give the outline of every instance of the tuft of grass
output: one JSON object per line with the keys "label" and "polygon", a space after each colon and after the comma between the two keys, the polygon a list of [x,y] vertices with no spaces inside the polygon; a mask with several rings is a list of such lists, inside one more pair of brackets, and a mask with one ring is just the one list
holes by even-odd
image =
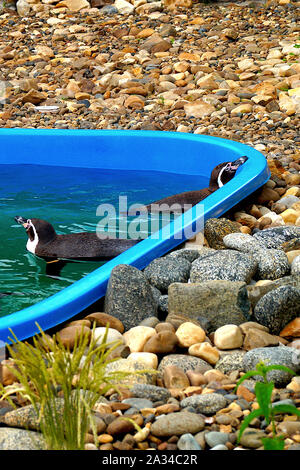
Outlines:
{"label": "tuft of grass", "polygon": [[[107,365],[115,360],[109,360],[108,356],[121,342],[107,343],[108,326],[101,344],[97,346],[95,341],[82,331],[77,337],[72,352],[56,338],[47,336],[39,326],[40,334],[33,338],[32,344],[21,342],[13,335],[12,345],[7,345],[9,353],[16,366],[11,369],[19,382],[5,387],[0,383],[0,398],[9,400],[13,406],[10,396],[17,394],[32,404],[37,414],[39,426],[49,450],[84,450],[86,432],[91,428],[93,432],[95,443],[97,443],[97,437],[93,415],[93,409],[98,399],[112,389],[118,391],[117,382],[134,373],[113,371],[107,375],[106,370]],[[146,371],[138,371],[133,374],[143,373]]]}
{"label": "tuft of grass", "polygon": [[300,410],[295,407],[296,406],[281,404],[272,406],[271,396],[274,388],[274,384],[272,381],[268,381],[267,376],[268,372],[274,370],[281,370],[296,376],[296,373],[288,367],[280,365],[266,365],[261,361],[256,365],[256,369],[245,373],[241,379],[237,383],[235,390],[236,391],[238,386],[245,380],[251,377],[259,375],[263,378],[263,382],[256,382],[255,389],[256,398],[259,405],[258,409],[252,411],[243,421],[239,431],[237,441],[239,442],[243,433],[253,419],[263,416],[268,426],[271,422],[272,428],[272,437],[262,438],[262,443],[264,447],[264,450],[284,450],[284,441],[282,437],[276,435],[275,419],[274,418],[277,413],[285,413],[294,414],[300,417]]}

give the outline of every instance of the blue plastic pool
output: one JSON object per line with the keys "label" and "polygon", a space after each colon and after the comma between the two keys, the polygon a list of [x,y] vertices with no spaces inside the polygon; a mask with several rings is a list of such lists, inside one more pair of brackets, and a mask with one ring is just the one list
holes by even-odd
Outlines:
{"label": "blue plastic pool", "polygon": [[1,152],[0,157],[0,164],[32,164],[84,168],[99,168],[109,170],[143,170],[190,175],[198,175],[209,179],[211,171],[218,163],[234,160],[245,154],[248,158],[232,180],[202,202],[201,210],[196,206],[160,231],[157,237],[144,239],[139,244],[52,296],[27,308],[0,318],[0,340],[8,343],[11,336],[10,328],[21,341],[38,333],[37,322],[45,331],[71,318],[105,295],[106,287],[112,268],[119,264],[129,264],[141,269],[154,259],[163,255],[183,242],[190,229],[201,220],[220,216],[267,181],[270,176],[265,157],[253,148],[239,143],[219,138],[199,135],[154,131],[64,130],[16,129],[0,129]]}

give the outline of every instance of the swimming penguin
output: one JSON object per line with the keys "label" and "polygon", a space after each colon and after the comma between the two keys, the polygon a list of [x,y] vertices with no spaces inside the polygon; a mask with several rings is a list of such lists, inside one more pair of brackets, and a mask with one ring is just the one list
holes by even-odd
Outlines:
{"label": "swimming penguin", "polygon": [[[174,210],[171,206],[175,203],[179,209],[175,211],[185,211],[185,205],[193,206],[201,201],[223,186],[233,178],[238,168],[249,159],[247,158],[249,157],[243,156],[232,162],[226,162],[218,165],[212,170],[209,183],[209,187],[199,190],[189,191],[166,197],[160,200],[153,202],[146,206],[147,210],[153,212],[169,212]],[[164,203],[165,207],[158,207],[163,205]],[[157,208],[153,206],[157,204]]]}
{"label": "swimming penguin", "polygon": [[35,218],[27,219],[16,215],[15,221],[24,227],[28,235],[28,239],[26,247],[28,251],[49,262],[59,260],[92,260],[107,261],[117,256],[140,241],[141,240],[121,239],[99,239],[96,233],[88,232],[74,233],[63,235],[56,234],[55,230],[51,224],[44,220]]}

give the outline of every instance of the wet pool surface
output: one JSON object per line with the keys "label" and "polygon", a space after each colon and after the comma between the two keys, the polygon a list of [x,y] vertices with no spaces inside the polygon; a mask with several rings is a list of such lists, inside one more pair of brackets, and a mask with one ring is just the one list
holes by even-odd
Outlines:
{"label": "wet pool surface", "polygon": [[[199,176],[182,175],[150,171],[126,171],[32,165],[0,165],[0,317],[9,314],[34,304],[52,295],[101,266],[102,262],[69,262],[62,270],[59,277],[46,276],[44,261],[26,251],[27,234],[24,229],[13,220],[16,215],[28,218],[41,218],[51,223],[58,234],[62,234],[86,231],[93,232],[101,225],[101,218],[97,207],[102,204],[109,204],[114,207],[117,220],[119,213],[119,196],[123,196],[123,202],[127,202],[128,209],[133,204],[147,204],[158,199],[184,191],[203,188],[208,185],[208,180]],[[102,231],[108,231],[104,217]],[[13,295],[1,297],[1,293],[13,292]],[[141,232],[141,238],[145,238],[146,234]]]}

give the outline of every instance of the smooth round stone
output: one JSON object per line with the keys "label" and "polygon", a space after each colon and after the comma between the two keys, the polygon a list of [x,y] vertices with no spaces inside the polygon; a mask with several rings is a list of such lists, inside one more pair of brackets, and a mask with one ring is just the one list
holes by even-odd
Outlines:
{"label": "smooth round stone", "polygon": [[268,280],[275,280],[289,274],[290,270],[290,267],[287,255],[283,251],[276,249],[260,249],[256,254],[258,261],[258,265],[256,274],[255,278],[259,279]]}
{"label": "smooth round stone", "polygon": [[191,355],[193,355],[202,359],[206,361],[210,364],[215,365],[218,361],[220,357],[218,350],[207,342],[204,342],[200,343],[196,343],[189,347],[188,352]]}
{"label": "smooth round stone", "polygon": [[131,394],[137,397],[143,398],[146,397],[153,402],[161,401],[166,402],[171,396],[171,395],[170,391],[163,387],[155,386],[157,385],[143,384],[134,384],[131,389]]}
{"label": "smooth round stone", "polygon": [[223,242],[226,248],[228,248],[240,251],[249,253],[253,253],[264,246],[252,236],[248,234],[238,233],[232,233],[227,235],[223,238]]}
{"label": "smooth round stone", "polygon": [[262,438],[267,437],[264,431],[260,430],[261,429],[250,428],[246,428],[240,439],[240,444],[245,447],[255,449],[262,447]]}
{"label": "smooth round stone", "polygon": [[158,370],[163,373],[165,368],[170,365],[174,365],[180,368],[185,372],[189,370],[196,370],[202,373],[213,368],[205,361],[197,357],[180,354],[171,354],[164,357],[161,361],[158,367]]}
{"label": "smooth round stone", "polygon": [[56,336],[66,348],[73,349],[77,341],[77,344],[81,335],[86,335],[90,338],[92,333],[90,329],[90,328],[87,327],[83,325],[72,325],[74,326],[69,326],[62,329],[56,334]]}
{"label": "smooth round stone", "polygon": [[300,315],[300,289],[288,285],[286,286],[282,286],[272,290],[259,299],[254,309],[254,317],[257,322],[269,328],[270,333],[273,334],[278,335],[283,328],[293,319]]}
{"label": "smooth round stone", "polygon": [[152,408],[153,406],[153,402],[148,399],[133,397],[135,398],[130,398],[122,400],[122,404],[123,403],[131,405],[131,407],[141,410],[145,408]]}
{"label": "smooth round stone", "polygon": [[183,434],[179,439],[177,443],[177,446],[179,450],[202,450],[200,446],[192,434],[188,433],[187,434]]}
{"label": "smooth round stone", "polygon": [[155,329],[155,334],[148,339],[144,345],[143,350],[146,352],[150,352],[156,354],[165,354],[175,352],[176,346],[178,343],[178,339],[176,335],[170,330],[163,330],[157,333]]}
{"label": "smooth round stone", "polygon": [[159,319],[156,317],[148,317],[141,321],[139,325],[137,326],[145,326],[153,328],[159,323]]}
{"label": "smooth round stone", "polygon": [[209,447],[214,447],[220,445],[224,445],[229,440],[229,436],[228,433],[213,431],[212,431],[205,434],[205,440]]}
{"label": "smooth round stone", "polygon": [[107,330],[107,333],[106,344],[111,343],[118,341],[119,342],[124,343],[124,340],[122,335],[118,330],[111,328],[106,329],[105,327],[96,327],[94,331],[94,338],[98,346],[101,344],[105,336]]}
{"label": "smooth round stone", "polygon": [[211,448],[210,450],[217,450],[215,451],[219,450],[222,451],[227,450],[229,449],[225,446],[226,445],[221,444],[217,445]]}
{"label": "smooth round stone", "polygon": [[221,394],[213,393],[208,394],[196,395],[183,399],[180,403],[181,407],[188,407],[190,406],[196,409],[198,413],[201,413],[205,415],[210,415],[215,413],[221,409],[227,407],[227,401]]}
{"label": "smooth round stone", "polygon": [[[297,352],[294,348],[282,346],[277,347],[257,348],[247,352],[246,353],[243,358],[243,368],[245,372],[255,369],[257,363],[262,361],[269,365],[283,365],[298,373],[300,369],[299,361],[297,356]],[[288,372],[280,370],[272,370],[267,373],[267,378],[269,381],[273,381],[276,386],[284,386],[290,382],[293,376]],[[261,380],[260,376],[254,376],[254,380]]]}
{"label": "smooth round stone", "polygon": [[153,328],[145,326],[137,326],[130,329],[123,334],[123,339],[125,343],[130,349],[131,352],[142,352],[145,344],[147,340],[156,334],[156,330]]}
{"label": "smooth round stone", "polygon": [[214,334],[214,343],[217,348],[226,350],[229,349],[233,349],[240,348],[243,343],[243,335],[241,329],[236,325],[224,325],[216,330]]}
{"label": "smooth round stone", "polygon": [[124,331],[124,326],[121,321],[114,317],[103,312],[95,312],[91,314],[90,314],[85,317],[85,319],[90,321],[91,323],[95,322],[97,327],[106,327],[107,323],[108,323],[109,328],[112,328],[119,331],[121,333],[125,332]]}
{"label": "smooth round stone", "polygon": [[204,341],[206,336],[205,332],[201,327],[196,325],[193,323],[189,322],[185,322],[180,325],[176,331],[176,335],[178,339],[179,345],[181,347],[185,347],[187,348],[191,346],[196,343],[200,343]]}
{"label": "smooth round stone", "polygon": [[164,437],[176,435],[178,436],[189,433],[194,434],[199,432],[204,429],[205,425],[204,419],[199,415],[195,413],[186,412],[185,410],[180,412],[170,413],[166,415],[161,415],[151,426],[151,434],[158,437]]}
{"label": "smooth round stone", "polygon": [[154,369],[156,369],[158,365],[158,359],[156,354],[145,352],[136,352],[128,355],[128,359],[137,362],[141,363],[145,368]]}

